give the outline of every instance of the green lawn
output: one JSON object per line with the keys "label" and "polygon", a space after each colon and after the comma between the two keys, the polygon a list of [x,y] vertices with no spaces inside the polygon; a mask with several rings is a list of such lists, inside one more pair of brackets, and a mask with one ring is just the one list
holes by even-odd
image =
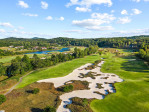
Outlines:
{"label": "green lawn", "polygon": [[137,57],[132,56],[128,56],[124,58],[113,57],[108,59],[106,59],[106,61],[102,67],[101,71],[107,73],[114,73],[118,75],[123,79],[124,79],[124,82],[118,83],[115,84],[117,93],[112,94],[107,96],[105,99],[101,100],[94,100],[90,105],[94,112],[149,112],[149,67],[146,66],[143,61],[138,59],[133,61],[130,61],[130,59],[134,59]]}
{"label": "green lawn", "polygon": [[24,78],[23,79],[22,83],[20,83],[17,87],[17,88],[21,88],[30,84],[37,81],[42,79],[53,78],[58,77],[62,77],[69,74],[70,73],[75,69],[87,63],[92,63],[97,60],[101,59],[102,58],[98,55],[90,55],[92,56],[87,56],[84,58],[74,59],[74,60],[63,63],[61,63],[55,66],[50,67],[47,69],[41,71],[37,71],[29,75]]}

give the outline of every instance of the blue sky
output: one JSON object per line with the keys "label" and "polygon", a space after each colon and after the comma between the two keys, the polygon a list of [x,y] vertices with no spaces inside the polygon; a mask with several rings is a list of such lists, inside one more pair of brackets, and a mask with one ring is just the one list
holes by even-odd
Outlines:
{"label": "blue sky", "polygon": [[35,37],[50,38],[59,37],[82,38],[90,38],[111,37],[123,36],[142,35],[149,35],[149,21],[148,23],[149,17],[149,0],[0,0],[0,38],[10,37],[11,36],[27,38]]}

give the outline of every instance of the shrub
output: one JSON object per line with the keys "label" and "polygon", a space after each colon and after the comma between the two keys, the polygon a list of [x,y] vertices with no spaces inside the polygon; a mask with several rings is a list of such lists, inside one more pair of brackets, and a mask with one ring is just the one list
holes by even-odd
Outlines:
{"label": "shrub", "polygon": [[69,86],[65,86],[63,89],[63,92],[68,92],[72,90],[73,90],[73,85],[67,85]]}
{"label": "shrub", "polygon": [[45,107],[43,112],[56,112],[56,109],[53,107],[47,106],[46,109]]}
{"label": "shrub", "polygon": [[0,95],[0,105],[4,102],[6,101],[6,97],[4,95]]}
{"label": "shrub", "polygon": [[36,87],[33,91],[33,94],[35,94],[39,93],[40,90],[37,88]]}

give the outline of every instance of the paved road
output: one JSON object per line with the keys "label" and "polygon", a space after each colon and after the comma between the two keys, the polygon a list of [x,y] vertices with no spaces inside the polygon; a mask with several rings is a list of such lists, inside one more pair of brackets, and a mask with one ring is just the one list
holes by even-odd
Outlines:
{"label": "paved road", "polygon": [[30,72],[25,75],[21,77],[20,76],[19,82],[10,88],[9,91],[4,94],[5,95],[9,94],[14,88],[15,90],[15,87],[21,83],[23,78],[32,73],[33,72],[35,71],[32,71]]}

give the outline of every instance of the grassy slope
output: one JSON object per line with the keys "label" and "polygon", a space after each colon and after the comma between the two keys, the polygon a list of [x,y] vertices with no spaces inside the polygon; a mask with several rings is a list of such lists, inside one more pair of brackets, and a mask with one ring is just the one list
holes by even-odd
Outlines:
{"label": "grassy slope", "polygon": [[20,83],[17,87],[17,88],[21,88],[32,83],[42,79],[52,78],[57,77],[61,77],[67,75],[73,71],[75,69],[87,63],[91,63],[95,61],[100,59],[99,55],[90,55],[92,56],[87,56],[84,58],[74,59],[74,60],[63,63],[61,63],[57,65],[41,71],[37,71],[29,75],[24,78],[23,79],[22,83]]}
{"label": "grassy slope", "polygon": [[118,75],[123,79],[125,80],[124,82],[115,84],[117,92],[106,97],[105,99],[101,100],[94,100],[91,104],[91,108],[92,108],[94,112],[149,112],[149,96],[148,98],[149,92],[149,69],[141,60],[129,61],[131,59],[135,59],[135,57],[129,57],[129,56],[125,58],[113,58],[107,59],[105,63],[102,67],[102,72],[110,73],[114,73]]}

